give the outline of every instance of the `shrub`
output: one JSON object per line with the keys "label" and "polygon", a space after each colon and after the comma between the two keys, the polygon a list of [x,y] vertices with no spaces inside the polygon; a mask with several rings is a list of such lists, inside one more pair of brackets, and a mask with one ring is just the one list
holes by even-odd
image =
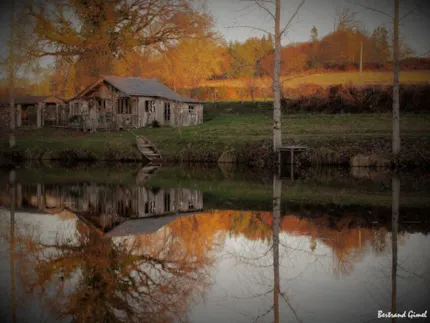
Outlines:
{"label": "shrub", "polygon": [[155,120],[153,120],[151,124],[151,127],[154,128],[160,128],[160,124],[159,121]]}

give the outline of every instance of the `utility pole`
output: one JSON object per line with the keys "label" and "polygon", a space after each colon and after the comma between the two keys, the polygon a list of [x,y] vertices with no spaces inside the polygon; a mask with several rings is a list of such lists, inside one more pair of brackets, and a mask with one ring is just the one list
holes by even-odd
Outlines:
{"label": "utility pole", "polygon": [[9,108],[10,116],[10,122],[9,126],[10,130],[9,141],[9,147],[12,148],[16,146],[15,129],[16,118],[15,107],[14,87],[15,87],[14,55],[14,49],[15,27],[14,21],[15,15],[15,7],[14,0],[11,0],[11,5],[10,30],[9,57],[9,100],[10,110]]}

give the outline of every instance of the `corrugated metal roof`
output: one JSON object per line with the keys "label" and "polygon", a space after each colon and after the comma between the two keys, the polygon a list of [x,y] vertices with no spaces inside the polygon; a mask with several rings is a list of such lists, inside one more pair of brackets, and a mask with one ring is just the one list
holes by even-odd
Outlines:
{"label": "corrugated metal roof", "polygon": [[[54,100],[50,101],[51,100],[46,101],[49,98],[55,98],[57,97],[51,96],[17,96],[13,99],[15,99],[15,104],[21,104],[30,105],[45,101],[46,103],[55,103],[55,101]],[[1,97],[0,100],[0,105],[9,105],[9,97]],[[62,101],[64,100],[58,98],[56,98]]]}
{"label": "corrugated metal roof", "polygon": [[163,98],[175,101],[191,103],[198,103],[199,101],[181,95],[172,90],[157,80],[155,79],[145,79],[138,77],[128,77],[106,76],[102,76],[103,79],[110,84],[128,96],[137,96],[156,97]]}

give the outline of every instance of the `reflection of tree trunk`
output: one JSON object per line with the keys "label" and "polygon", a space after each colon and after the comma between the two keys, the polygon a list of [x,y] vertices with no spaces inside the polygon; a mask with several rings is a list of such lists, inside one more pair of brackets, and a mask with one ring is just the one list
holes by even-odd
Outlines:
{"label": "reflection of tree trunk", "polygon": [[279,265],[279,239],[281,208],[281,198],[282,182],[277,174],[274,174],[273,183],[273,228],[272,232],[273,246],[273,253],[274,275],[274,322],[277,323],[279,322],[279,300],[280,288]]}
{"label": "reflection of tree trunk", "polygon": [[[399,207],[400,185],[400,179],[393,176],[392,183],[392,305],[391,312],[396,314],[396,307],[397,284],[396,278],[397,272],[397,237],[398,229]],[[397,320],[394,318],[392,318],[392,322],[395,322]]]}
{"label": "reflection of tree trunk", "polygon": [[399,73],[400,69],[399,64],[399,0],[395,0],[394,26],[393,52],[393,68],[394,72],[393,81],[393,125],[392,144],[392,148],[394,156],[398,156],[400,149],[400,133],[399,118],[400,120],[399,111]]}
{"label": "reflection of tree trunk", "polygon": [[15,274],[15,203],[16,198],[15,177],[15,171],[11,170],[9,179],[10,183],[10,260],[11,282],[11,288],[12,318],[12,322],[16,322],[16,307]]}

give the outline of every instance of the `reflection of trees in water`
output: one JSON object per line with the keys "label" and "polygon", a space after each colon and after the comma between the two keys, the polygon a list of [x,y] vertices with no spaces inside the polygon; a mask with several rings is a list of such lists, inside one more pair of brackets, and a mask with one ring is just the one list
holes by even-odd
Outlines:
{"label": "reflection of trees in water", "polygon": [[[290,313],[294,316],[296,321],[301,322],[299,313],[287,292],[289,286],[282,284],[280,277],[280,270],[284,273],[288,271],[287,267],[296,261],[297,257],[311,257],[313,262],[320,256],[303,249],[303,243],[307,238],[298,238],[293,244],[286,236],[281,237],[282,222],[281,217],[281,193],[282,181],[274,174],[273,187],[273,213],[258,214],[254,212],[249,212],[249,218],[243,215],[236,218],[236,222],[232,218],[232,228],[234,233],[238,233],[241,228],[245,229],[243,235],[252,241],[247,241],[237,249],[228,252],[236,261],[244,267],[242,278],[246,280],[245,285],[252,289],[246,292],[247,296],[235,296],[234,298],[248,300],[257,298],[264,309],[256,316],[251,319],[256,322],[262,320],[272,313],[274,322],[284,321],[288,318],[281,317],[280,312],[281,307],[287,307]],[[264,304],[270,294],[273,300],[268,304]],[[251,224],[248,228],[241,221]],[[289,281],[298,277],[289,277]],[[243,315],[249,316],[248,312]]]}
{"label": "reflection of trees in water", "polygon": [[190,295],[202,294],[209,284],[208,275],[206,268],[213,263],[213,259],[205,252],[198,253],[183,246],[179,243],[181,239],[164,230],[153,235],[113,239],[102,238],[100,234],[78,221],[76,230],[72,238],[59,235],[52,244],[43,243],[35,234],[24,237],[20,240],[23,251],[23,268],[22,277],[30,293],[37,294],[59,318],[72,317],[75,322],[168,322],[178,318],[185,319],[190,300]]}

